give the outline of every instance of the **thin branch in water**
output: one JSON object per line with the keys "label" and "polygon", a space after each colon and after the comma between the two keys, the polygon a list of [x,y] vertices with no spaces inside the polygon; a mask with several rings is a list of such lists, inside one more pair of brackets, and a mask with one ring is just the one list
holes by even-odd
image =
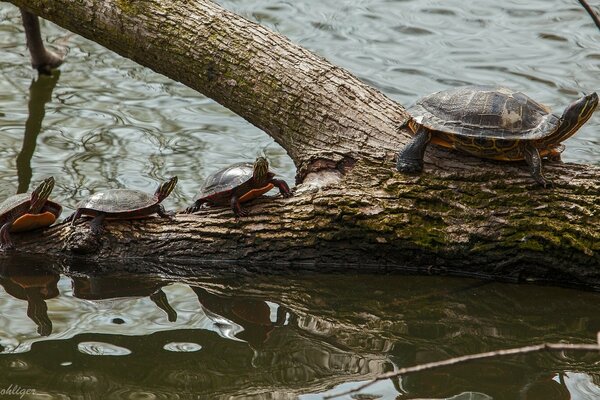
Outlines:
{"label": "thin branch in water", "polygon": [[476,360],[495,357],[529,353],[541,351],[561,351],[565,350],[584,351],[600,351],[600,331],[598,334],[598,343],[594,344],[578,344],[556,343],[545,343],[537,345],[526,346],[517,348],[493,351],[457,357],[441,361],[422,364],[410,367],[402,368],[396,371],[380,375],[372,380],[352,389],[332,395],[325,396],[324,399],[330,399],[342,396],[356,393],[382,380],[398,377],[405,374],[423,371],[466,362]]}
{"label": "thin branch in water", "polygon": [[591,17],[598,28],[600,29],[600,20],[594,11],[591,7],[587,2],[586,0],[579,0],[580,3],[585,9]]}

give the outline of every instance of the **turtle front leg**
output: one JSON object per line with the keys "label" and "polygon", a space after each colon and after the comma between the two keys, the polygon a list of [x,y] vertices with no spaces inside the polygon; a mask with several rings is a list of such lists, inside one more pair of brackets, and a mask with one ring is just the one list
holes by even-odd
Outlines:
{"label": "turtle front leg", "polygon": [[236,217],[243,217],[248,216],[249,213],[247,209],[241,207],[241,205],[238,197],[234,195],[234,196],[231,197],[231,207]]}
{"label": "turtle front leg", "polygon": [[65,218],[63,222],[65,223],[69,223],[70,221],[71,226],[75,226],[76,222],[77,219],[81,216],[82,212],[82,210],[78,208],[77,210],[66,218]]}
{"label": "turtle front leg", "polygon": [[95,235],[99,235],[105,233],[106,230],[103,225],[103,222],[106,216],[106,215],[101,213],[101,214],[96,215],[90,223],[90,228],[93,234]]}
{"label": "turtle front leg", "polygon": [[22,20],[25,31],[27,44],[31,57],[33,68],[37,69],[40,74],[50,75],[52,69],[56,68],[62,64],[63,60],[62,56],[48,50],[44,46],[41,35],[38,17],[31,13],[21,9]]}
{"label": "turtle front leg", "polygon": [[12,222],[6,222],[0,229],[0,251],[5,251],[14,249],[14,245],[11,240],[10,236],[9,231],[12,226]]}
{"label": "turtle front leg", "polygon": [[198,211],[200,211],[199,210],[204,203],[205,205],[205,201],[200,200],[196,200],[192,205],[188,207],[182,212],[180,213],[191,214]]}
{"label": "turtle front leg", "polygon": [[165,218],[171,219],[173,218],[175,213],[171,212],[167,212],[162,204],[160,204],[157,206],[157,210],[156,212],[160,217]]}
{"label": "turtle front leg", "polygon": [[283,197],[287,198],[292,196],[292,193],[288,185],[284,180],[277,179],[273,179],[272,178],[271,183],[278,188],[280,192]]}
{"label": "turtle front leg", "polygon": [[415,135],[405,147],[400,150],[397,156],[397,162],[396,167],[398,171],[409,173],[422,171],[423,167],[423,161],[425,150],[431,139],[431,133],[428,129],[420,128],[416,131]]}
{"label": "turtle front leg", "polygon": [[526,161],[529,166],[531,174],[537,183],[541,185],[545,188],[548,186],[553,187],[552,182],[548,180],[543,176],[542,171],[542,160],[539,153],[538,149],[534,146],[529,144],[523,146],[523,151],[524,157]]}

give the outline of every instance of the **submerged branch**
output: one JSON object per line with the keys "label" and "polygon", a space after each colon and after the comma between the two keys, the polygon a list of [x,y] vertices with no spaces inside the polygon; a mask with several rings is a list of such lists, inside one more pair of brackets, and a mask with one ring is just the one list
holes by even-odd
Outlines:
{"label": "submerged branch", "polygon": [[331,399],[359,392],[381,380],[396,378],[411,373],[420,372],[471,361],[491,358],[500,357],[544,351],[600,351],[600,332],[598,332],[598,344],[579,344],[557,343],[546,343],[509,349],[493,351],[457,357],[441,361],[421,364],[415,366],[402,368],[393,372],[383,374],[353,389],[331,395],[325,396],[324,399]]}

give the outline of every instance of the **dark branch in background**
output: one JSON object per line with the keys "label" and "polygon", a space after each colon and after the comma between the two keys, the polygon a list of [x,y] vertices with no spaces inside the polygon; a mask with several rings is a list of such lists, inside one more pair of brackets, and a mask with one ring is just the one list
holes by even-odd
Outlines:
{"label": "dark branch in background", "polygon": [[27,46],[29,50],[32,62],[32,67],[38,70],[39,73],[49,75],[52,69],[56,68],[62,64],[64,55],[56,53],[45,48],[40,31],[39,19],[36,15],[21,9],[21,14],[27,42]]}
{"label": "dark branch in background", "polygon": [[596,26],[600,29],[600,20],[586,0],[579,0],[580,4],[584,7],[593,20]]}
{"label": "dark branch in background", "polygon": [[402,368],[396,371],[380,375],[372,380],[352,389],[332,395],[325,396],[324,399],[331,399],[350,394],[356,393],[374,384],[379,381],[398,377],[405,374],[423,371],[457,364],[469,361],[495,357],[505,356],[543,351],[562,351],[566,350],[581,351],[600,351],[600,331],[597,337],[597,344],[579,344],[557,343],[546,343],[510,349],[500,350],[457,357],[441,361],[422,364],[410,367]]}

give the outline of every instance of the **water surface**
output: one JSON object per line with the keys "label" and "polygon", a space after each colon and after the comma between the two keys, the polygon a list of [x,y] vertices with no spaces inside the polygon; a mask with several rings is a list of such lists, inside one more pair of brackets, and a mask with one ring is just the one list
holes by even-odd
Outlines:
{"label": "water surface", "polygon": [[[32,258],[3,263],[0,279],[0,388],[15,385],[36,390],[37,395],[123,399],[141,398],[282,399],[314,399],[393,369],[460,355],[543,342],[589,342],[600,328],[599,294],[559,288],[504,284],[459,278],[356,274],[296,274],[258,275],[232,264],[230,273],[197,272],[194,277],[157,274],[165,266],[147,264],[148,275],[98,273],[98,265],[71,265],[72,273],[60,274],[61,265]],[[527,355],[468,363],[382,382],[365,392],[388,399],[443,398],[459,395],[479,399],[562,399],[566,398],[593,399],[600,395],[600,354],[559,352]],[[102,266],[127,270],[127,265]]]}
{"label": "water surface", "polygon": [[[199,268],[197,274],[164,275],[164,265],[148,266],[149,275],[113,274],[106,272],[128,266],[53,263],[47,260],[2,258],[0,268],[0,390],[14,385],[37,392],[28,399],[101,398],[317,399],[325,392],[344,388],[385,371],[460,355],[547,341],[592,342],[600,327],[598,294],[567,289],[495,283],[453,278],[356,274],[284,274],[267,276],[248,272],[236,264],[220,266],[229,275]],[[206,97],[47,22],[42,29],[50,45],[69,47],[67,61],[53,77],[38,79],[29,67],[18,10],[0,2],[0,192],[3,196],[27,190],[49,174],[58,178],[54,195],[70,212],[81,198],[99,188],[128,187],[151,191],[166,177],[178,174],[180,184],[165,204],[169,208],[185,208],[206,175],[230,163],[251,160],[264,151],[280,174],[291,184],[295,173],[292,161],[267,135]],[[221,0],[222,5],[279,32],[346,69],[406,106],[424,94],[462,84],[500,84],[517,88],[559,112],[584,92],[600,89],[600,33],[576,1],[541,0],[524,2],[406,0],[314,1]],[[591,354],[547,353],[465,364],[380,383],[367,391],[373,398],[396,399],[600,399],[600,356]],[[567,143],[564,160],[600,165],[600,119],[597,114]]]}

